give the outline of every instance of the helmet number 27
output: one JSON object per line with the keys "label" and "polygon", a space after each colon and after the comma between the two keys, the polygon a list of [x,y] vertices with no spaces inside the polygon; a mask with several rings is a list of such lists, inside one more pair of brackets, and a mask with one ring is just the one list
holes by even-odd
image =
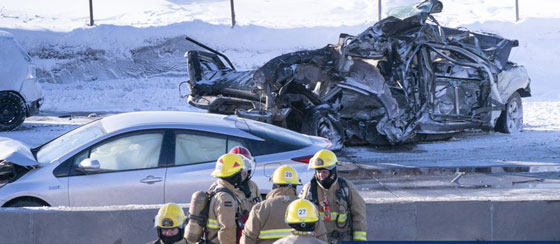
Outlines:
{"label": "helmet number 27", "polygon": [[307,209],[305,208],[299,208],[298,211],[298,217],[305,217],[309,216],[307,214]]}

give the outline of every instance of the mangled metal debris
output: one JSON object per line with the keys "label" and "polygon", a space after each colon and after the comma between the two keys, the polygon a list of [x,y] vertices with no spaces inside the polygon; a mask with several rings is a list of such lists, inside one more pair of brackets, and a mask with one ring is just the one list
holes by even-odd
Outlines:
{"label": "mangled metal debris", "polygon": [[[341,34],[337,44],[314,50],[293,52],[274,58],[255,71],[238,72],[224,55],[208,48],[210,52],[190,51],[186,54],[190,78],[188,82],[190,88],[189,103],[214,113],[233,114],[278,125],[307,134],[328,137],[336,145],[375,144],[396,144],[452,134],[469,129],[495,130],[509,133],[520,131],[522,127],[522,108],[521,97],[530,96],[530,80],[524,67],[508,61],[511,48],[518,46],[518,42],[487,33],[476,33],[463,29],[454,29],[441,26],[431,14],[442,11],[442,2],[432,0],[390,11],[389,16],[356,36]],[[223,64],[220,55],[229,63],[230,68]]]}

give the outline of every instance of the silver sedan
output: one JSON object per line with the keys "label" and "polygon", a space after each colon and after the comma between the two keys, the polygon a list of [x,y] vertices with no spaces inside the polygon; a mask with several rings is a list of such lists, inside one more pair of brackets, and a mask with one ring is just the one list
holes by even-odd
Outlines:
{"label": "silver sedan", "polygon": [[265,193],[272,188],[268,178],[277,167],[283,164],[291,165],[300,173],[303,181],[309,180],[313,173],[307,171],[307,161],[316,151],[332,146],[327,139],[301,134],[268,124],[232,116],[184,112],[161,111],[125,113],[111,116],[86,124],[32,150],[23,143],[7,138],[0,138],[0,206],[91,206],[137,204],[159,204],[167,202],[187,203],[193,192],[207,189],[214,180],[210,175],[218,158],[235,146],[244,146],[251,151],[257,163],[253,179]]}

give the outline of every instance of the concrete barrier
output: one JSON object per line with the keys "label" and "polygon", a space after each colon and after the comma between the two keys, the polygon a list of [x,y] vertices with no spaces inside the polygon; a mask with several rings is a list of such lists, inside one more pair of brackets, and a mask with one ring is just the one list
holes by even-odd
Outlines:
{"label": "concrete barrier", "polygon": [[[368,227],[368,240],[537,240],[560,240],[560,217],[560,201],[447,201],[425,202],[367,203]],[[157,238],[152,222],[158,210],[158,205],[148,206],[128,206],[93,208],[0,208],[0,243],[8,244],[15,243],[98,243],[116,244],[133,243],[145,243]],[[184,205],[186,211],[188,206]]]}

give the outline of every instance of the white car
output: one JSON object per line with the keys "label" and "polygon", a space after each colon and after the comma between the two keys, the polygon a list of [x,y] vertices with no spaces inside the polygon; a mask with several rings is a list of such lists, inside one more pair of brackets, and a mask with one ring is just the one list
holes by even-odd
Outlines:
{"label": "white car", "polygon": [[0,131],[13,130],[23,123],[25,118],[37,113],[43,101],[42,92],[36,78],[36,67],[27,53],[17,42],[12,34],[4,31],[0,31]]}
{"label": "white car", "polygon": [[305,135],[272,125],[238,117],[211,114],[169,111],[137,112],[114,115],[84,125],[34,149],[12,139],[0,137],[0,207],[40,206],[92,206],[138,204],[162,204],[166,202],[188,203],[194,191],[207,190],[216,179],[210,176],[217,159],[235,146],[244,146],[251,151],[256,161],[253,179],[264,194],[273,187],[268,179],[276,168],[284,164],[295,167],[304,183],[311,179],[313,172],[307,170],[307,161],[319,150],[333,146],[328,139]]}

